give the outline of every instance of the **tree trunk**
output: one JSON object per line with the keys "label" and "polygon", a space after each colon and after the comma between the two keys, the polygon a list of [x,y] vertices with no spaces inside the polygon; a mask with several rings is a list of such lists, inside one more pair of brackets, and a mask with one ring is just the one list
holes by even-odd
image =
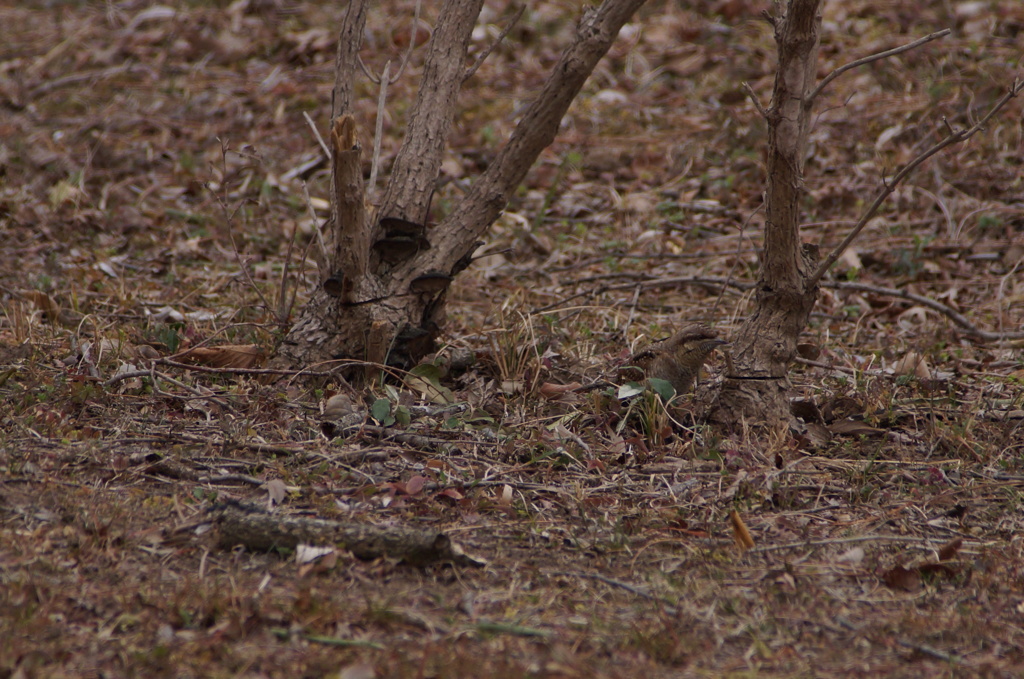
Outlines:
{"label": "tree trunk", "polygon": [[795,355],[798,337],[806,325],[817,297],[818,285],[812,278],[818,262],[817,246],[801,243],[799,230],[804,161],[811,110],[809,95],[814,90],[820,27],[819,0],[791,0],[782,15],[782,2],[776,2],[776,16],[772,21],[778,46],[779,62],[771,103],[766,113],[769,137],[767,171],[765,246],[756,293],[756,310],[742,325],[733,341],[731,364],[709,414],[713,421],[723,424],[788,422],[791,418],[788,396],[790,385],[788,371]]}
{"label": "tree trunk", "polygon": [[368,0],[353,0],[341,29],[334,96],[336,116],[331,133],[333,179],[332,216],[325,228],[327,246],[319,286],[282,344],[275,359],[275,366],[305,366],[342,359],[410,367],[431,350],[444,318],[446,290],[455,276],[466,267],[479,239],[500,214],[540,152],[554,140],[560,121],[599,60],[605,55],[622,26],[645,0],[605,0],[600,7],[584,14],[572,44],[567,47],[537,99],[529,106],[505,147],[447,218],[432,228],[425,223],[461,85],[465,79],[467,46],[483,0],[445,0],[432,36],[416,101],[378,211],[366,208],[354,122],[351,116],[352,84],[367,13]]}

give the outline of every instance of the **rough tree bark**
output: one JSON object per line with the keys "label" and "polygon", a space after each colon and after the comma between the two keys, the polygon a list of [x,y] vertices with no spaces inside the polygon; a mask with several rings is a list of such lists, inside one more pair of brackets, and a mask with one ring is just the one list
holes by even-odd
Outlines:
{"label": "rough tree bark", "polygon": [[742,422],[771,424],[790,421],[788,370],[795,356],[798,337],[807,323],[818,294],[817,280],[813,277],[818,261],[817,245],[801,243],[799,225],[805,151],[815,80],[820,28],[820,0],[792,0],[787,4],[776,0],[773,22],[779,61],[771,102],[766,112],[768,134],[765,245],[756,292],[756,308],[739,329],[733,341],[731,365],[710,410],[710,420],[730,426]]}
{"label": "rough tree bark", "polygon": [[359,51],[369,4],[368,0],[352,0],[341,30],[337,63],[331,143],[333,177],[332,216],[325,228],[327,252],[321,267],[321,282],[280,347],[275,360],[276,367],[305,366],[343,358],[410,367],[432,349],[444,315],[446,290],[455,276],[466,267],[480,237],[499,215],[541,151],[553,141],[561,120],[599,60],[606,54],[621,28],[645,0],[607,0],[583,16],[572,43],[565,50],[537,99],[529,106],[504,148],[451,214],[436,226],[428,227],[426,221],[459,90],[467,74],[467,46],[483,0],[444,0],[425,60],[421,82],[405,136],[377,211],[366,208],[354,120],[350,114]]}

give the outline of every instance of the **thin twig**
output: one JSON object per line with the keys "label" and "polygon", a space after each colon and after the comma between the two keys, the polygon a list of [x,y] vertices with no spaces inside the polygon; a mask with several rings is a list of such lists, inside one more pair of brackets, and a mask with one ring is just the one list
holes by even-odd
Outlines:
{"label": "thin twig", "polygon": [[462,79],[463,84],[472,77],[496,47],[502,43],[504,39],[521,18],[525,11],[527,5],[523,4],[518,10],[506,26],[502,30],[494,42],[490,44],[471,66],[467,70]]}
{"label": "thin twig", "polygon": [[937,543],[938,540],[922,537],[887,535],[864,535],[841,538],[801,541],[783,544],[768,545],[752,548],[748,553],[758,553],[805,548],[813,546],[824,546],[876,541],[883,542],[912,543]]}
{"label": "thin twig", "polygon": [[[295,250],[295,246],[298,229],[297,222],[292,230],[287,249],[280,280],[280,289],[278,300],[277,318],[280,325],[286,325],[294,307],[297,295],[298,281],[295,282],[290,299],[288,294],[289,286],[289,273],[292,263],[292,255]],[[307,243],[306,247],[303,252],[303,264],[311,243]],[[308,202],[309,194],[304,181],[303,188]],[[315,213],[314,214],[313,228],[320,232],[316,228]],[[313,123],[307,115],[307,122]]]}
{"label": "thin twig", "polygon": [[[306,208],[309,212],[316,238],[310,239],[302,253],[302,262],[309,262],[309,249],[313,247],[314,241],[321,251],[321,255],[313,260],[316,264],[316,270],[321,276],[321,280],[325,279],[324,266],[332,259],[327,251],[327,245],[324,241],[324,231],[316,215],[316,210],[313,206],[313,201],[309,196],[309,187],[303,180],[302,185],[302,194],[306,200]],[[299,290],[298,283],[292,290],[292,300],[288,305],[289,316],[295,305],[295,297]]]}
{"label": "thin twig", "polygon": [[[898,639],[895,641],[901,646],[922,654],[927,655],[947,663],[960,664],[963,662],[957,655],[944,652],[927,645],[917,644]],[[870,641],[863,626],[858,626],[841,616],[837,616],[835,620],[841,627],[862,635]]]}
{"label": "thin twig", "polygon": [[[747,226],[758,212],[765,208],[765,203],[763,200],[760,205],[751,212],[741,224],[738,235],[737,248],[733,264],[729,270],[726,277],[726,281],[733,281],[736,270],[740,267],[743,260],[742,255],[742,247]],[[717,314],[718,308],[724,298],[727,287],[723,286],[719,291],[711,311],[712,318]]]}
{"label": "thin twig", "polygon": [[77,73],[62,77],[47,80],[30,91],[30,97],[34,99],[65,86],[87,81],[97,82],[129,71],[136,66],[131,60],[121,65],[82,73]]}
{"label": "thin twig", "polygon": [[[416,43],[416,37],[418,33],[421,4],[421,0],[416,0],[412,29],[410,35],[408,47],[396,73],[390,80],[390,84],[394,84],[402,75],[406,66],[410,59],[411,55]],[[386,73],[382,76],[382,80],[387,77]]]}
{"label": "thin twig", "polygon": [[554,302],[539,308],[531,310],[530,314],[536,314],[548,312],[581,297],[596,296],[612,291],[629,290],[639,287],[645,290],[662,287],[692,285],[720,288],[724,290],[730,288],[746,291],[755,287],[756,283],[732,280],[725,278],[693,277],[666,277],[618,285],[603,286],[590,290],[585,290],[565,298],[561,298]]}
{"label": "thin twig", "polygon": [[[315,377],[336,377],[336,373],[330,372],[299,370],[261,369],[227,368],[214,368],[205,366],[180,363],[167,359],[158,359],[153,363],[182,368],[197,372],[246,375],[279,375],[296,376],[301,375]],[[140,377],[154,377],[150,369],[121,372],[101,383],[103,387],[108,388],[120,382]],[[156,373],[163,376],[162,373]]]}
{"label": "thin twig", "polygon": [[852,290],[902,298],[910,300],[934,310],[946,316],[970,334],[987,341],[993,341],[1024,338],[1024,331],[1006,332],[992,332],[979,329],[961,314],[950,307],[927,297],[893,288],[887,288],[852,282],[823,282],[821,287],[826,287],[843,290]]}
{"label": "thin twig", "polygon": [[303,111],[303,115],[314,134],[321,148],[329,160],[331,156],[330,150],[320,134],[316,125],[307,112]]}
{"label": "thin twig", "polygon": [[233,226],[234,216],[241,205],[234,211],[228,211],[228,169],[226,163],[226,155],[230,149],[228,144],[222,140],[218,139],[221,143],[222,161],[222,186],[224,193],[224,197],[214,194],[222,210],[228,227],[227,231],[235,258],[247,282],[263,303],[265,309],[272,312],[274,307],[270,303],[252,277],[246,262],[242,256],[235,240]]}
{"label": "thin twig", "polygon": [[310,196],[307,183],[303,182],[303,190],[308,212],[309,212],[316,238],[311,240],[307,245],[304,255],[304,260],[308,255],[308,251],[314,239],[320,247],[321,257],[316,259],[319,270],[325,263],[331,260],[323,237],[323,233]]}
{"label": "thin twig", "polygon": [[672,602],[664,598],[651,593],[644,588],[597,573],[591,573],[582,571],[572,572],[563,572],[554,572],[552,575],[567,577],[589,578],[619,588],[646,599],[662,603],[669,607],[672,610],[676,610]]}
{"label": "thin twig", "polygon": [[390,60],[386,63],[385,68],[381,75],[377,76],[371,73],[359,55],[356,56],[358,64],[364,74],[372,83],[381,85],[386,90],[387,85],[392,84],[398,80],[405,68],[408,62],[415,44],[415,38],[418,31],[418,26],[420,11],[420,0],[417,0],[415,8],[413,26],[410,35],[410,42],[399,68],[394,77],[390,77]]}
{"label": "thin twig", "polygon": [[988,121],[1024,88],[1024,82],[1015,80],[1006,93],[981,120],[969,128],[950,134],[912,160],[890,180],[884,183],[884,188],[866,210],[848,235],[828,256],[805,284],[809,288],[814,286],[838,259],[877,211],[886,199],[908,175],[927,160],[948,146],[964,142],[984,128]]}
{"label": "thin twig", "polygon": [[365,77],[367,77],[371,82],[375,84],[379,84],[380,80],[379,78],[370,72],[370,71],[363,61],[360,55],[357,54],[357,62]]}
{"label": "thin twig", "polygon": [[947,28],[924,37],[908,44],[859,59],[844,65],[831,72],[815,89],[807,99],[807,106],[811,105],[818,95],[834,80],[847,71],[863,65],[908,51],[934,40],[950,35],[951,30]]}
{"label": "thin twig", "polygon": [[623,337],[627,336],[629,328],[631,327],[637,308],[642,287],[638,284],[635,288],[633,298],[630,305],[630,311],[622,330]]}
{"label": "thin twig", "polygon": [[800,357],[795,357],[795,362],[803,365],[841,372],[846,374],[855,375],[859,374],[880,377],[887,376],[883,371],[864,369],[856,369],[807,359]]}
{"label": "thin twig", "polygon": [[747,94],[751,101],[762,117],[766,120],[768,119],[768,114],[760,102],[756,94],[748,82],[744,81],[741,86]]}
{"label": "thin twig", "polygon": [[375,191],[376,183],[379,166],[379,161],[381,146],[381,142],[383,131],[383,121],[391,64],[390,60],[385,63],[380,80],[380,90],[378,101],[371,171],[366,193],[371,199]]}
{"label": "thin twig", "polygon": [[161,379],[170,383],[192,394],[192,397],[184,397],[166,392],[160,392],[163,396],[185,400],[208,400],[235,413],[239,412],[222,398],[215,394],[205,394],[201,391],[163,373],[155,371],[151,366],[150,374],[155,389],[157,384],[157,375]]}

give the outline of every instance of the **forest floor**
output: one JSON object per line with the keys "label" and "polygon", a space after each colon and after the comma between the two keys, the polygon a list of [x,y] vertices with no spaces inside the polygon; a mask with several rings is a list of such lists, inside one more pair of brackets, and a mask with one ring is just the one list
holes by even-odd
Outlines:
{"label": "forest floor", "polygon": [[[689,395],[663,407],[656,394],[564,388],[608,379],[633,349],[687,321],[707,321],[727,339],[749,311],[762,242],[765,126],[742,83],[768,104],[776,62],[771,30],[754,0],[652,2],[624,30],[468,270],[452,287],[443,351],[469,350],[477,361],[422,402],[417,382],[394,372],[365,392],[365,425],[331,438],[321,429],[321,407],[346,385],[326,367],[270,379],[230,368],[261,365],[296,318],[317,275],[309,249],[326,209],[328,167],[304,114],[327,130],[341,3],[264,0],[162,5],[123,3],[10,3],[0,8],[0,400],[0,677],[842,677],[1021,676],[1024,661],[1024,352],[1013,336],[1024,320],[1024,102],[1016,98],[969,144],[947,149],[909,177],[827,277],[791,375],[797,420],[789,431],[716,431],[693,421]],[[819,73],[949,27],[953,35],[843,75],[826,90],[810,131],[803,238],[827,250],[839,242],[892,173],[947,132],[973,124],[1021,74],[1024,4],[1014,1],[910,3],[826,2]],[[533,2],[520,22],[466,85],[433,206],[435,221],[447,214],[502,143],[573,33],[579,2]],[[440,530],[481,563],[412,565],[389,558],[360,560],[341,550],[307,561],[302,550],[261,551],[219,546],[208,510],[226,499],[260,505],[277,515]],[[416,42],[408,68],[388,90],[381,153],[385,180],[416,88],[434,4],[412,31],[413,3],[395,0],[372,12],[362,57],[376,74]],[[356,109],[364,149],[372,149],[378,87],[361,78]],[[488,0],[472,46],[478,54],[495,38],[514,9]],[[713,380],[725,363],[719,352],[704,379]]]}

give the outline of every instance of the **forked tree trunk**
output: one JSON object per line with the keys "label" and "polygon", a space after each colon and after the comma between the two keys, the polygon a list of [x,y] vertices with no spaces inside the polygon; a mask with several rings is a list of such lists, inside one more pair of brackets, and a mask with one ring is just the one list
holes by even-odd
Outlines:
{"label": "forked tree trunk", "polygon": [[777,1],[773,22],[779,60],[771,103],[766,112],[768,137],[765,244],[756,294],[756,309],[739,329],[733,341],[731,366],[709,413],[712,420],[722,424],[787,422],[791,419],[788,395],[791,386],[787,375],[796,353],[797,339],[807,323],[818,294],[818,284],[813,278],[818,259],[817,246],[801,242],[799,229],[805,152],[812,102],[809,96],[814,89],[820,28],[819,0],[791,0],[787,6]]}
{"label": "forked tree trunk", "polygon": [[332,218],[325,227],[327,251],[321,270],[321,283],[280,347],[275,362],[277,366],[305,366],[341,359],[410,366],[431,350],[444,316],[446,291],[453,278],[466,266],[479,239],[500,214],[540,152],[554,140],[560,121],[599,60],[605,55],[621,28],[645,0],[607,0],[582,18],[571,46],[567,47],[537,99],[529,106],[505,147],[448,217],[434,227],[425,224],[461,85],[467,76],[467,49],[483,0],[444,0],[432,35],[417,97],[380,206],[376,211],[366,207],[354,121],[350,114],[359,52],[369,1],[352,0],[341,30],[334,97],[335,105],[331,139],[333,177]]}

